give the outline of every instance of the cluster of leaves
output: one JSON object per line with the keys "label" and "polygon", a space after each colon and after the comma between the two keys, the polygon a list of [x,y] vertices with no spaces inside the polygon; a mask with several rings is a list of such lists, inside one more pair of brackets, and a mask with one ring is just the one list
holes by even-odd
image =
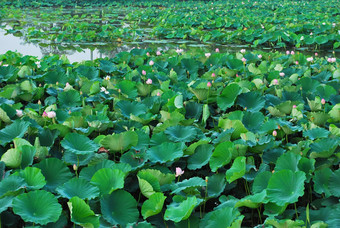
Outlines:
{"label": "cluster of leaves", "polygon": [[172,50],[156,54],[152,49],[134,49],[130,52],[121,52],[112,59],[101,59],[72,64],[63,56],[48,56],[41,59],[10,52],[0,56],[0,144],[1,160],[0,205],[4,224],[10,226],[38,224],[59,227],[72,223],[86,227],[110,227],[114,225],[140,227],[162,227],[166,226],[185,227],[235,227],[265,224],[269,227],[339,226],[340,191],[339,150],[340,130],[339,59],[332,63],[323,58],[314,57],[312,61],[303,54],[285,55],[278,53],[207,53],[197,52],[189,53]]}
{"label": "cluster of leaves", "polygon": [[[248,44],[254,47],[261,46],[280,48],[285,47],[303,47],[327,49],[337,49],[340,45],[340,8],[335,6],[338,0],[326,1],[268,1],[244,2],[234,1],[209,3],[205,2],[186,2],[180,3],[166,2],[155,2],[139,4],[129,2],[124,4],[115,2],[112,6],[104,8],[106,10],[83,11],[79,9],[75,12],[70,12],[53,8],[45,8],[45,10],[23,12],[20,8],[7,8],[3,19],[11,19],[7,32],[24,34],[26,40],[33,41],[46,39],[53,43],[68,42],[95,42],[130,41],[150,39],[182,39],[225,44]],[[33,24],[23,19],[28,15]],[[118,17],[122,14],[123,18]]]}

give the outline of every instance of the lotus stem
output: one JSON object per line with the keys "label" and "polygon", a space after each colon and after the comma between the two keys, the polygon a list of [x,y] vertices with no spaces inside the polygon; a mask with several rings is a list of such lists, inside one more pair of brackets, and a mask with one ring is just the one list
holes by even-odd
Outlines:
{"label": "lotus stem", "polygon": [[296,203],[294,203],[295,212],[296,216],[296,219],[298,219],[298,215],[297,210]]}

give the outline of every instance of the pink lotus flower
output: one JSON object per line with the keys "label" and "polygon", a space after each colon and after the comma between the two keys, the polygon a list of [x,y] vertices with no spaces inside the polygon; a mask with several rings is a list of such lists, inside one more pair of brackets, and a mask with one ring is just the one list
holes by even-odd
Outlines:
{"label": "pink lotus flower", "polygon": [[149,58],[150,54],[148,51],[146,54]]}
{"label": "pink lotus flower", "polygon": [[158,50],[156,53],[157,56],[160,56],[161,54],[160,50],[159,52]]}
{"label": "pink lotus flower", "polygon": [[142,70],[142,75],[146,75],[146,71],[144,70]]}
{"label": "pink lotus flower", "polygon": [[209,88],[212,86],[211,82],[208,82],[207,84],[207,88],[208,86]]}
{"label": "pink lotus flower", "polygon": [[243,63],[246,63],[247,59],[243,57],[242,59],[241,59]]}
{"label": "pink lotus flower", "polygon": [[211,77],[216,77],[216,74],[214,73],[212,73]]}
{"label": "pink lotus flower", "polygon": [[244,54],[246,51],[245,49],[241,49],[240,52]]}
{"label": "pink lotus flower", "polygon": [[219,53],[220,51],[218,47],[217,49],[216,47],[215,52]]}
{"label": "pink lotus flower", "polygon": [[332,57],[331,59],[330,57],[326,60],[331,63],[332,61]]}
{"label": "pink lotus flower", "polygon": [[262,55],[260,54],[257,56],[260,60],[262,57]]}
{"label": "pink lotus flower", "polygon": [[330,59],[332,60],[331,61],[334,63],[336,62],[336,58],[334,57]]}
{"label": "pink lotus flower", "polygon": [[293,51],[291,51],[290,54],[293,55],[296,53]]}
{"label": "pink lotus flower", "polygon": [[42,117],[47,117],[47,112],[44,111],[42,115]]}
{"label": "pink lotus flower", "polygon": [[275,129],[272,133],[272,134],[275,138],[277,135],[277,131]]}
{"label": "pink lotus flower", "polygon": [[297,61],[295,61],[295,64],[298,65],[300,63]]}
{"label": "pink lotus flower", "polygon": [[315,56],[318,56],[318,53],[315,53]]}
{"label": "pink lotus flower", "polygon": [[153,66],[154,65],[154,61],[151,60],[149,63],[150,66]]}
{"label": "pink lotus flower", "polygon": [[151,83],[152,85],[152,79],[149,78],[146,82],[146,84],[150,85]]}
{"label": "pink lotus flower", "polygon": [[56,117],[56,112],[52,111],[48,112],[47,113],[47,117],[51,119]]}
{"label": "pink lotus flower", "polygon": [[205,55],[208,59],[211,55],[211,53],[205,53]]}
{"label": "pink lotus flower", "polygon": [[321,100],[321,104],[324,105],[326,103],[325,99],[322,98]]}
{"label": "pink lotus flower", "polygon": [[290,53],[290,51],[287,50],[286,53],[288,56]]}
{"label": "pink lotus flower", "polygon": [[279,84],[277,79],[273,79],[272,84],[274,85],[278,85]]}
{"label": "pink lotus flower", "polygon": [[284,72],[280,72],[279,74],[282,78],[283,76],[284,78],[285,74]]}
{"label": "pink lotus flower", "polygon": [[294,104],[292,108],[294,109],[297,108],[296,104],[295,106]]}
{"label": "pink lotus flower", "polygon": [[176,167],[176,172],[175,177],[182,176],[180,175],[184,174],[184,172],[180,167]]}
{"label": "pink lotus flower", "polygon": [[16,114],[18,117],[22,117],[23,115],[23,111],[21,110],[16,110]]}

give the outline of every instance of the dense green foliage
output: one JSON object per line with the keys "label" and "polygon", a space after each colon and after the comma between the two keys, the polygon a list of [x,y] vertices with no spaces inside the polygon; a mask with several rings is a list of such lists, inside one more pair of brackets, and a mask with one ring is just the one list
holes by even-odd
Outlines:
{"label": "dense green foliage", "polygon": [[340,138],[339,87],[339,60],[315,57],[311,58],[299,53],[291,54],[248,52],[232,54],[224,53],[189,53],[173,50],[157,54],[150,49],[134,49],[130,52],[122,52],[112,59],[102,59],[70,64],[66,57],[50,56],[39,60],[31,56],[24,56],[11,52],[1,55],[0,78],[0,118],[1,122],[0,139],[2,180],[0,184],[0,200],[4,225],[13,226],[36,224],[59,227],[72,223],[86,227],[111,227],[119,223],[122,227],[128,224],[138,227],[199,227],[242,227],[260,224],[276,227],[325,226],[336,227],[340,225],[338,216],[340,205],[339,167],[340,155],[338,145]]}
{"label": "dense green foliage", "polygon": [[67,8],[39,8],[39,10],[27,10],[24,5],[39,7],[42,3],[19,1],[19,8],[15,8],[11,5],[2,10],[2,17],[10,27],[6,29],[8,33],[24,34],[26,40],[35,42],[48,39],[50,43],[59,43],[113,42],[140,41],[147,39],[181,39],[224,44],[247,44],[253,47],[263,46],[279,48],[290,47],[302,47],[326,49],[337,49],[340,45],[340,8],[337,0],[327,1],[242,1],[237,0],[224,2],[145,2],[135,3],[131,2],[123,3],[115,2],[110,4],[104,9],[93,4],[85,10],[81,7],[71,11]]}

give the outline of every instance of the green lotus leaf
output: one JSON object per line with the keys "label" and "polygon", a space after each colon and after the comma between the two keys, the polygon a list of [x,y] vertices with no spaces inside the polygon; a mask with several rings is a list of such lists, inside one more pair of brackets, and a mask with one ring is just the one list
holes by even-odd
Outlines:
{"label": "green lotus leaf", "polygon": [[244,115],[242,121],[242,122],[246,128],[250,131],[255,132],[259,131],[261,127],[263,124],[264,119],[264,115],[260,112],[250,112],[246,111]]}
{"label": "green lotus leaf", "polygon": [[111,151],[116,152],[121,152],[121,153],[127,150],[132,146],[136,146],[138,142],[138,135],[136,132],[132,131],[127,131],[119,134],[109,135],[102,139],[100,142],[103,147],[107,148]]}
{"label": "green lotus leaf", "polygon": [[207,187],[208,191],[208,197],[216,197],[220,196],[220,195],[224,190],[226,186],[226,182],[225,175],[221,173],[220,174],[216,174],[209,177],[208,177],[207,181],[208,185]]}
{"label": "green lotus leaf", "polygon": [[226,180],[230,183],[244,176],[246,172],[246,157],[240,156],[235,159],[231,167],[231,168],[226,171]]}
{"label": "green lotus leaf", "polygon": [[83,166],[88,165],[95,155],[95,153],[77,154],[72,152],[68,150],[67,150],[63,152],[65,153],[64,154],[62,158],[62,159],[65,163],[69,165],[73,165],[76,164],[79,168],[79,166]]}
{"label": "green lotus leaf", "polygon": [[235,119],[237,120],[225,119],[220,119],[218,125],[220,127],[224,129],[225,130],[234,129],[231,136],[232,139],[236,139],[239,138],[242,133],[247,133],[248,131],[243,124],[241,120]]}
{"label": "green lotus leaf", "polygon": [[234,149],[234,145],[233,143],[229,141],[225,141],[225,142],[218,144],[213,153],[209,161],[209,165],[212,171],[216,173],[217,169],[222,167],[228,164],[231,160]]}
{"label": "green lotus leaf", "polygon": [[218,209],[216,209],[206,214],[200,223],[200,227],[211,228],[217,228],[234,227],[232,225],[235,220],[240,219],[242,220],[244,216],[241,216],[239,212],[236,208],[225,206],[225,207]]}
{"label": "green lotus leaf", "polygon": [[57,199],[52,193],[42,190],[37,190],[22,194],[13,199],[13,209],[14,213],[18,215],[26,222],[31,222],[37,224],[44,225],[50,222],[56,222],[60,216],[62,211],[62,208]]}
{"label": "green lotus leaf", "polygon": [[141,213],[144,219],[148,218],[149,217],[160,213],[162,210],[166,196],[165,197],[163,193],[160,193],[159,192],[152,194],[149,198],[149,199],[144,202],[141,209]]}
{"label": "green lotus leaf", "polygon": [[206,181],[199,177],[192,177],[192,178],[181,181],[183,182],[176,183],[176,184],[172,186],[172,194],[178,194],[182,191],[188,190],[191,189],[202,188],[200,187],[206,186]]}
{"label": "green lotus leaf", "polygon": [[304,172],[300,171],[294,172],[290,170],[280,170],[282,171],[275,172],[270,179],[268,184],[267,191],[267,196],[270,201],[275,203],[280,206],[284,206],[288,203],[294,203],[298,201],[298,198],[304,194],[304,181],[306,180],[306,176]]}
{"label": "green lotus leaf", "polygon": [[146,113],[147,109],[146,105],[143,104],[139,102],[131,102],[123,100],[116,103],[116,106],[120,109],[122,113],[125,117],[130,118],[130,115],[139,116]]}
{"label": "green lotus leaf", "polygon": [[161,191],[160,186],[158,179],[146,170],[142,170],[138,172],[137,177],[138,178],[139,186],[143,195],[148,198],[153,194],[156,192],[160,192]]}
{"label": "green lotus leaf", "polygon": [[301,156],[292,152],[288,152],[283,154],[277,159],[275,167],[275,171],[278,171],[286,169],[288,170],[292,170],[293,172],[298,171],[299,171],[298,166]]}
{"label": "green lotus leaf", "polygon": [[199,145],[195,150],[195,153],[189,157],[188,162],[188,169],[194,170],[200,168],[208,163],[210,158],[212,154],[212,150],[215,148],[211,145],[209,144],[201,144],[203,145]]}
{"label": "green lotus leaf", "polygon": [[178,142],[189,142],[193,141],[196,137],[197,133],[196,128],[191,126],[184,126],[179,125],[175,126],[169,127],[164,131],[165,133],[171,141]]}
{"label": "green lotus leaf", "polygon": [[298,165],[298,169],[301,171],[305,172],[307,178],[307,182],[309,182],[309,181],[314,174],[313,174],[315,170],[315,164],[316,160],[314,159],[309,159],[305,157],[302,157],[299,162]]}
{"label": "green lotus leaf", "polygon": [[104,60],[100,60],[99,63],[100,61],[100,66],[99,68],[103,71],[107,73],[111,73],[117,69],[117,68],[114,63],[110,62],[112,61]]}
{"label": "green lotus leaf", "polygon": [[81,65],[74,70],[80,75],[80,76],[85,77],[90,80],[93,81],[97,81],[99,78],[99,70],[97,68],[89,66]]}
{"label": "green lotus leaf", "polygon": [[197,75],[197,72],[202,65],[202,63],[192,58],[183,58],[181,61],[181,65],[192,75]]}
{"label": "green lotus leaf", "polygon": [[164,219],[166,220],[170,220],[176,222],[180,222],[180,221],[188,219],[194,209],[198,203],[197,198],[194,196],[190,196],[192,197],[189,197],[180,203],[174,202],[167,206],[167,208],[164,215]]}
{"label": "green lotus leaf", "polygon": [[6,145],[14,139],[23,137],[27,130],[30,124],[29,122],[24,121],[20,120],[16,120],[10,125],[8,125],[0,131],[0,145],[4,146]]}
{"label": "green lotus leaf", "polygon": [[258,92],[256,92],[252,91],[254,92],[243,93],[238,96],[237,100],[237,104],[239,105],[245,109],[251,112],[257,112],[261,110],[264,106],[265,104],[265,100],[262,95]]}
{"label": "green lotus leaf", "polygon": [[68,79],[64,71],[65,70],[58,68],[61,70],[50,71],[46,73],[43,75],[44,79],[45,82],[49,84],[56,84],[57,82],[60,83],[65,84],[68,80]]}
{"label": "green lotus leaf", "polygon": [[[138,93],[136,86],[136,82],[127,80],[121,80],[117,86],[119,90],[120,89],[122,94],[127,96],[129,98],[133,98],[137,97]],[[138,104],[138,102],[132,102],[132,104]]]}
{"label": "green lotus leaf", "polygon": [[7,124],[12,122],[10,118],[7,114],[6,111],[4,111],[1,107],[0,110],[0,120],[6,123],[7,123]]}
{"label": "green lotus leaf", "polygon": [[340,121],[340,104],[336,104],[329,112],[330,117],[335,121],[338,122]]}
{"label": "green lotus leaf", "polygon": [[94,165],[89,166],[82,169],[79,175],[79,178],[82,178],[86,180],[90,181],[94,174],[99,170],[103,168],[119,169],[120,170],[124,172],[126,176],[131,170],[131,166],[129,164],[125,163],[114,163],[113,161],[109,160],[104,160]]}
{"label": "green lotus leaf", "polygon": [[10,176],[3,179],[0,183],[0,197],[9,196],[15,196],[18,192],[18,190],[23,189],[26,185],[25,179],[19,176],[15,175],[10,175]]}
{"label": "green lotus leaf", "polygon": [[262,192],[254,194],[255,195],[249,195],[239,200],[235,205],[235,207],[242,207],[244,206],[250,208],[258,208],[262,203],[266,203],[269,201],[265,199],[266,197],[266,192],[264,189]]}
{"label": "green lotus leaf", "polygon": [[47,183],[46,184],[45,188],[49,190],[49,191],[53,191],[59,186],[63,184],[72,178],[72,174],[66,164],[60,160],[56,158],[48,158],[43,160],[39,163],[34,165],[36,167],[41,169],[41,171],[45,178]]}
{"label": "green lotus leaf", "polygon": [[87,181],[87,180],[80,178],[72,178],[61,186],[59,186],[56,190],[62,197],[70,199],[73,197],[78,197],[82,199],[93,199],[99,196],[100,191],[99,191],[98,187],[94,186]]}
{"label": "green lotus leaf", "polygon": [[166,174],[158,170],[154,169],[144,169],[141,171],[148,173],[149,173],[155,177],[158,181],[160,185],[160,186],[168,184],[171,184],[175,179],[175,174],[170,173],[166,173]]}
{"label": "green lotus leaf", "polygon": [[336,197],[340,197],[340,171],[339,169],[335,171],[334,172],[330,177],[329,180],[329,190],[332,195]]}
{"label": "green lotus leaf", "polygon": [[202,105],[198,103],[194,102],[188,102],[185,107],[186,112],[185,113],[185,117],[188,119],[192,119],[199,120],[202,114]]}
{"label": "green lotus leaf", "polygon": [[242,88],[237,84],[229,84],[228,86],[224,88],[220,96],[217,97],[217,101],[218,107],[222,109],[224,111],[228,108],[232,107],[238,95],[241,94],[242,90]]}
{"label": "green lotus leaf", "polygon": [[265,224],[267,225],[271,225],[277,228],[283,228],[288,227],[297,228],[302,226],[306,223],[304,221],[300,220],[292,221],[294,220],[288,219],[279,220],[275,219],[266,219]]}
{"label": "green lotus leaf", "polygon": [[14,197],[12,196],[6,196],[1,198],[0,199],[0,213],[2,213],[2,212],[7,210],[8,208],[12,206],[12,202]]}
{"label": "green lotus leaf", "polygon": [[173,161],[183,156],[183,144],[181,143],[170,143],[166,142],[162,144],[157,146],[152,147],[148,150],[147,151],[147,156],[150,161],[156,163],[165,163],[169,161]]}
{"label": "green lotus leaf", "polygon": [[243,68],[243,66],[244,66],[242,61],[238,59],[230,59],[227,61],[227,65],[229,69],[239,70]]}
{"label": "green lotus leaf", "polygon": [[268,184],[270,177],[271,179],[272,173],[268,171],[264,171],[262,172],[257,174],[254,180],[252,187],[252,192],[255,193],[259,193],[266,189],[268,185]]}
{"label": "green lotus leaf", "polygon": [[323,139],[317,140],[317,141],[309,145],[311,149],[310,158],[327,158],[331,156],[334,152],[338,146],[338,140],[336,140],[332,138],[325,138]]}
{"label": "green lotus leaf", "polygon": [[16,72],[19,70],[15,67],[11,66],[0,66],[0,82],[4,82],[11,81],[15,80],[16,76]]}
{"label": "green lotus leaf", "polygon": [[264,210],[263,214],[269,216],[276,216],[282,214],[286,209],[288,205],[288,203],[287,203],[282,206],[280,206],[274,203],[270,202],[269,202],[264,205]]}
{"label": "green lotus leaf", "polygon": [[37,190],[43,188],[46,184],[45,178],[42,173],[40,169],[35,167],[26,167],[25,169],[20,171],[19,176],[23,178],[27,184],[28,191],[29,190]]}
{"label": "green lotus leaf", "polygon": [[137,202],[131,194],[123,190],[117,190],[108,195],[104,195],[100,200],[101,210],[103,216],[105,220],[109,222],[110,224],[115,225],[120,224],[118,225],[124,226],[129,223],[137,222],[139,217],[139,213],[137,207]]}
{"label": "green lotus leaf", "polygon": [[91,207],[87,204],[86,204],[84,200],[76,196],[74,196],[74,197],[70,199],[68,203],[67,203],[70,210],[71,220],[74,223],[83,227],[90,228],[95,228],[99,227],[99,216],[94,213],[90,208]]}
{"label": "green lotus leaf", "polygon": [[314,128],[310,130],[308,130],[303,132],[303,136],[306,137],[311,138],[309,139],[313,140],[320,138],[328,138],[328,137],[330,133],[330,131],[325,130],[327,129],[321,128]]}
{"label": "green lotus leaf", "polygon": [[58,100],[62,108],[63,107],[68,108],[72,107],[76,107],[81,105],[81,98],[79,92],[75,90],[67,90],[69,91],[64,91],[58,94]]}
{"label": "green lotus leaf", "polygon": [[316,170],[315,172],[313,180],[314,184],[314,191],[320,194],[325,193],[326,198],[327,197],[331,196],[331,194],[329,188],[329,180],[333,173],[332,172],[329,168],[322,168],[324,169]]}
{"label": "green lotus leaf", "polygon": [[103,168],[99,170],[92,176],[91,183],[99,188],[101,194],[109,194],[117,189],[123,188],[124,186],[124,180],[125,176],[124,172],[118,169],[104,168]]}
{"label": "green lotus leaf", "polygon": [[15,149],[10,149],[6,151],[7,152],[3,154],[1,158],[1,161],[5,163],[7,167],[14,168],[20,167],[22,159],[22,155],[21,151],[17,148],[13,148]]}
{"label": "green lotus leaf", "polygon": [[76,133],[68,133],[61,142],[62,147],[66,150],[70,152],[74,153],[78,155],[83,155],[93,153],[99,149],[99,146],[87,137],[83,135]]}

